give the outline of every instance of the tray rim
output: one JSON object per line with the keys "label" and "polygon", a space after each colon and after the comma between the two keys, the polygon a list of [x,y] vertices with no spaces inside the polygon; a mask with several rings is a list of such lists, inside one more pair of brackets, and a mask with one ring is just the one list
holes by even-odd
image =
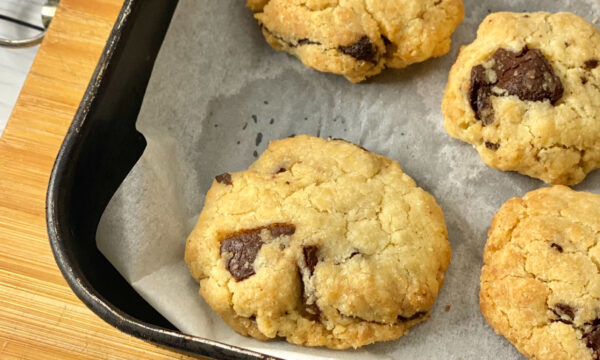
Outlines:
{"label": "tray rim", "polygon": [[[119,330],[142,340],[188,353],[201,355],[217,359],[270,359],[277,360],[278,358],[232,345],[167,329],[147,323],[132,316],[105,300],[99,292],[91,286],[80,269],[71,264],[71,255],[65,243],[65,237],[71,235],[64,229],[69,227],[68,219],[62,219],[56,210],[61,204],[61,188],[68,176],[76,150],[81,144],[83,140],[81,135],[84,129],[90,126],[90,114],[97,99],[98,93],[106,83],[105,73],[114,65],[111,61],[124,48],[123,41],[135,20],[135,5],[139,6],[145,0],[125,0],[86,90],[57,155],[50,177],[46,195],[46,222],[50,245],[58,267],[69,286],[75,294],[89,309],[106,322]],[[179,0],[156,0],[177,3]],[[154,54],[154,61],[158,54]]]}

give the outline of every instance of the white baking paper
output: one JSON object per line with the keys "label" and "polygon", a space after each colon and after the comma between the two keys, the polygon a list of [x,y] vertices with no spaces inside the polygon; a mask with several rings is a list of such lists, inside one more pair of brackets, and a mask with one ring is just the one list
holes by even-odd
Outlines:
{"label": "white baking paper", "polygon": [[[600,14],[600,2],[596,0],[465,0],[466,17],[454,35],[452,49],[446,56],[400,70],[387,70],[363,84],[352,84],[340,76],[321,73],[305,68],[297,59],[269,48],[243,0],[181,0],[157,60],[137,124],[149,143],[146,150],[110,203],[102,218],[97,235],[98,248],[146,300],[183,332],[288,359],[520,359],[524,358],[504,338],[494,333],[480,313],[478,304],[479,278],[486,235],[492,216],[506,200],[545,185],[541,182],[518,174],[498,171],[485,166],[472,146],[450,138],[444,131],[440,104],[448,73],[460,46],[471,42],[482,19],[492,11],[572,11],[592,21]],[[245,170],[267,146],[269,142],[293,134],[304,134],[344,138],[399,162],[405,171],[422,187],[434,195],[444,212],[453,253],[452,261],[431,318],[400,339],[343,352],[295,346],[282,341],[261,342],[237,335],[210,309],[197,293],[198,285],[189,274],[183,259],[185,241],[202,209],[204,196],[216,174]],[[600,171],[596,171],[575,189],[600,192]]]}

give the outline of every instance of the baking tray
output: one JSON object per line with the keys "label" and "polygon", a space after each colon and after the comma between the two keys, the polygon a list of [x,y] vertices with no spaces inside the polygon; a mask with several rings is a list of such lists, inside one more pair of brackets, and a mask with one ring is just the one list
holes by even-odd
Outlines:
{"label": "baking tray", "polygon": [[99,220],[110,199],[143,152],[146,145],[145,139],[134,127],[155,61],[178,0],[126,0],[120,13],[90,82],[58,154],[49,182],[46,208],[47,226],[51,247],[60,270],[75,294],[98,316],[123,332],[153,343],[193,354],[198,354],[217,359],[276,359],[269,356],[213,341],[181,333],[141,297],[134,290],[98,250],[95,237]]}

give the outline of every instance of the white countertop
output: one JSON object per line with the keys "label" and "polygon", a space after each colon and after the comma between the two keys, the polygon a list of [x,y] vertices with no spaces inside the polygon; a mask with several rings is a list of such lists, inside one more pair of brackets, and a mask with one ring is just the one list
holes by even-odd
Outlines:
{"label": "white countertop", "polygon": [[[11,49],[0,47],[0,135],[5,127],[35,56],[39,46],[22,49]],[[41,21],[40,10],[46,0],[0,0],[0,15],[9,16],[41,27]],[[21,38],[30,37],[39,32],[39,31],[4,20],[0,18],[0,36],[7,38]]]}

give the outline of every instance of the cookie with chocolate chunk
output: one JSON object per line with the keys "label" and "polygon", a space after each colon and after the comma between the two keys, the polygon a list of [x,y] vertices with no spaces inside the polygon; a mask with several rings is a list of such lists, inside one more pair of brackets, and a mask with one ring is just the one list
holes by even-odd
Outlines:
{"label": "cookie with chocolate chunk", "polygon": [[484,264],[481,275],[480,300],[481,311],[489,323],[498,333],[503,335],[529,358],[540,360],[557,359],[600,360],[600,274],[598,268],[600,261],[600,195],[575,191],[561,185],[545,188],[528,193],[522,198],[514,198],[505,203],[493,219],[484,253]]}
{"label": "cookie with chocolate chunk", "polygon": [[400,68],[446,54],[450,48],[451,35],[463,18],[464,12],[462,0],[351,0],[344,1],[332,0],[247,0],[247,7],[252,10],[268,43],[276,50],[282,50],[298,57],[306,66],[321,71],[343,75],[352,82],[359,82],[379,73],[386,67]]}
{"label": "cookie with chocolate chunk", "polygon": [[236,332],[262,340],[280,337],[295,344],[343,349],[401,337],[413,326],[427,319],[443,281],[451,253],[442,212],[432,196],[420,188],[403,172],[397,163],[343,140],[299,136],[273,142],[255,163],[246,171],[218,176],[208,193],[197,225],[187,240],[185,259],[193,276],[200,284],[200,295]]}
{"label": "cookie with chocolate chunk", "polygon": [[600,30],[578,16],[568,13],[496,13],[488,16],[481,24],[475,42],[461,49],[457,60],[451,70],[442,105],[445,121],[444,126],[449,135],[474,145],[485,163],[494,168],[507,171],[516,171],[552,184],[574,185],[582,181],[590,171],[600,168]]}

